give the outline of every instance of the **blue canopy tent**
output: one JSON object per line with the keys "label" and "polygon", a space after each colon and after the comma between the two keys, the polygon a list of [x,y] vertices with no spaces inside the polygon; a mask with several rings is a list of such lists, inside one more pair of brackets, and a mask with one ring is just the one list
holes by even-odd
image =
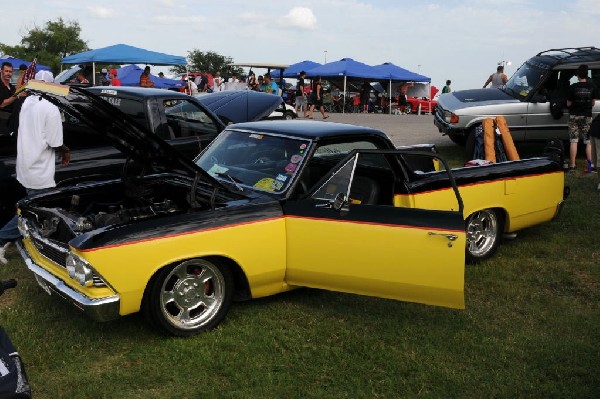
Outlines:
{"label": "blue canopy tent", "polygon": [[400,81],[423,82],[431,82],[431,78],[412,72],[408,70],[395,65],[389,62],[387,62],[382,64],[372,67],[384,74],[389,75],[385,80]]}
{"label": "blue canopy tent", "polygon": [[[132,64],[133,65],[128,65],[121,68],[117,69],[117,76],[123,86],[139,86],[139,80],[142,73],[143,69],[136,65]],[[186,84],[183,81],[163,78],[150,74],[150,78],[153,83],[155,88],[177,89],[181,88]]]}
{"label": "blue canopy tent", "polygon": [[[0,64],[6,62],[8,62],[12,64],[14,70],[16,70],[21,66],[19,65],[24,64],[28,67],[30,66],[31,62],[27,61],[17,58],[9,56],[5,56],[0,58]],[[52,69],[48,66],[37,64],[36,67],[37,70],[49,70]]]}
{"label": "blue canopy tent", "polygon": [[314,77],[318,76],[325,77],[343,77],[344,81],[344,91],[343,100],[345,109],[347,82],[348,77],[361,79],[382,80],[388,80],[389,75],[378,70],[371,66],[354,60],[350,58],[343,58],[341,60],[325,64],[306,71],[308,77]]}
{"label": "blue canopy tent", "polygon": [[87,64],[91,63],[93,67],[93,76],[95,76],[95,63],[114,64],[141,64],[164,65],[187,65],[186,57],[177,56],[151,51],[136,47],[123,44],[114,45],[94,50],[87,51],[69,56],[65,57],[61,60],[61,64]]}
{"label": "blue canopy tent", "polygon": [[[383,73],[388,75],[389,85],[389,92],[391,98],[392,88],[392,81],[426,82],[429,83],[431,82],[431,78],[410,71],[406,69],[400,67],[390,62],[387,62],[382,64],[372,67]],[[389,107],[390,111],[391,114],[391,107]]]}
{"label": "blue canopy tent", "polygon": [[283,71],[283,77],[294,78],[298,78],[300,71],[307,71],[314,68],[322,66],[322,64],[308,60],[305,60],[291,65]]}
{"label": "blue canopy tent", "polygon": [[[422,82],[431,83],[431,78],[408,70],[400,67],[389,62],[385,62],[382,64],[372,67],[385,74],[389,76],[385,79],[389,81],[389,92],[391,98],[392,92],[392,81],[417,82]],[[390,114],[392,111],[392,107],[390,107]]]}

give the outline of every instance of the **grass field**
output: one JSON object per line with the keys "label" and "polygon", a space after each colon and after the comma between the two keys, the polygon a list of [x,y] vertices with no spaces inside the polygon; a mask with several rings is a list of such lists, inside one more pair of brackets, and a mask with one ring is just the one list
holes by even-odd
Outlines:
{"label": "grass field", "polygon": [[[516,239],[503,242],[493,259],[466,268],[465,285],[466,310],[454,310],[309,289],[302,289],[277,296],[234,305],[226,320],[216,331],[185,339],[167,338],[156,334],[138,314],[105,324],[92,322],[58,299],[47,295],[39,288],[14,249],[9,254],[9,266],[0,267],[0,279],[17,278],[20,286],[0,297],[0,324],[7,330],[25,361],[35,398],[477,398],[600,398],[600,243],[600,193],[596,191],[596,177],[579,173],[566,176],[572,192],[559,220],[520,232]],[[459,156],[455,146],[439,149],[455,161]]]}

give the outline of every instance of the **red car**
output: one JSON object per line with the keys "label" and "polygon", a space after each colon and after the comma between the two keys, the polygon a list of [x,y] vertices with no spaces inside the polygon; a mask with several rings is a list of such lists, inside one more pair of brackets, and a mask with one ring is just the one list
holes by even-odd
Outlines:
{"label": "red car", "polygon": [[435,86],[431,86],[431,92],[430,97],[415,97],[407,96],[407,104],[404,111],[406,114],[415,113],[419,113],[419,105],[421,108],[420,113],[432,113],[438,101],[433,99],[439,90]]}

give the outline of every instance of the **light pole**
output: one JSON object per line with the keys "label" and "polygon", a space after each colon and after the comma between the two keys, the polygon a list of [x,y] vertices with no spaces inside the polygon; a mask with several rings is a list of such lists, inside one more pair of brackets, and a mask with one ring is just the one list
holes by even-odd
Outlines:
{"label": "light pole", "polygon": [[324,62],[326,65],[327,61],[327,50],[324,50]]}

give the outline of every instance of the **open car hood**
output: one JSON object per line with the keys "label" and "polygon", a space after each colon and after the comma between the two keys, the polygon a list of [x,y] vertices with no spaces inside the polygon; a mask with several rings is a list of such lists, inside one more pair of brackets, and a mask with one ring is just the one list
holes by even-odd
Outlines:
{"label": "open car hood", "polygon": [[66,97],[46,92],[42,90],[28,90],[36,94],[39,94],[57,106],[65,113],[77,119],[105,138],[116,148],[130,158],[156,172],[169,172],[181,174],[193,178],[198,178],[214,187],[229,191],[215,179],[194,163],[192,159],[187,159],[178,151],[156,135],[152,133],[118,109],[99,97],[82,88],[70,87],[70,92]]}
{"label": "open car hood", "polygon": [[230,122],[235,123],[263,120],[282,104],[282,98],[276,95],[248,90],[236,90],[234,91],[226,91],[200,95],[196,96],[197,100],[221,119],[226,125]]}

